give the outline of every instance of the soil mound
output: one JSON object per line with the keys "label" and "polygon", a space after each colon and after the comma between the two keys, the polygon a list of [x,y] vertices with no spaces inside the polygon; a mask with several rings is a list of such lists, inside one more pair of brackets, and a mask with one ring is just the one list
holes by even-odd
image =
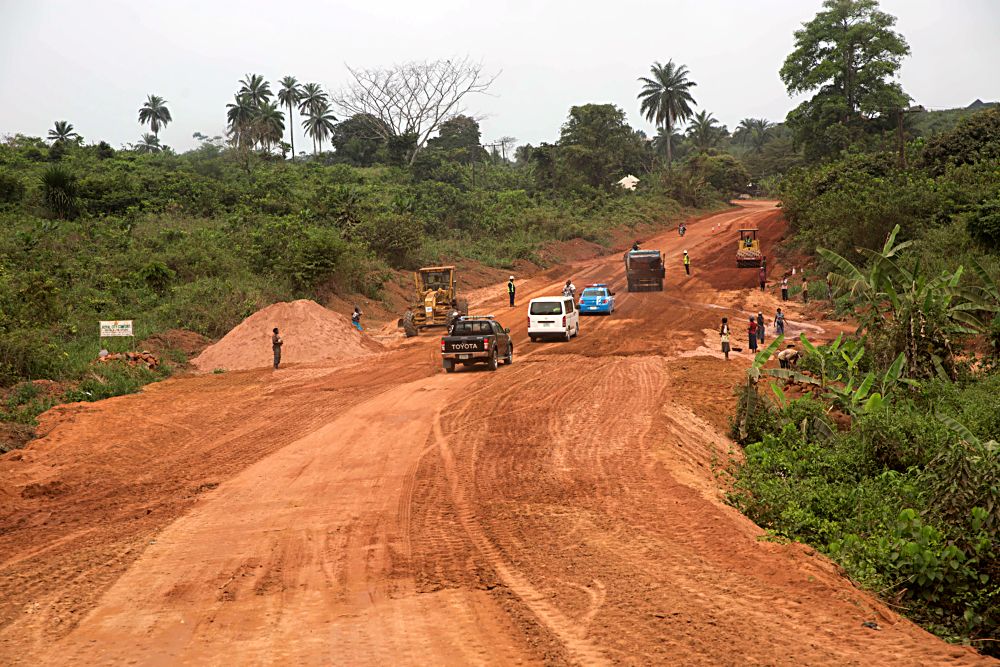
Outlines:
{"label": "soil mound", "polygon": [[310,363],[343,361],[382,351],[382,345],[356,330],[348,318],[325,308],[310,299],[272,304],[250,316],[219,341],[206,349],[191,362],[199,371],[208,372],[218,368],[233,370],[267,367],[272,364],[271,334],[274,327],[278,327],[283,340],[282,363]]}

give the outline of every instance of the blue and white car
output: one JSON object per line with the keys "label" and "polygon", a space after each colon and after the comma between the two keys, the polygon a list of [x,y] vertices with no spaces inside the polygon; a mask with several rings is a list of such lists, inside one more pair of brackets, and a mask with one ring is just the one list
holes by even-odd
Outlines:
{"label": "blue and white car", "polygon": [[587,285],[580,295],[579,304],[579,311],[581,315],[586,314],[606,314],[610,315],[614,310],[615,304],[615,293],[610,290],[606,283]]}

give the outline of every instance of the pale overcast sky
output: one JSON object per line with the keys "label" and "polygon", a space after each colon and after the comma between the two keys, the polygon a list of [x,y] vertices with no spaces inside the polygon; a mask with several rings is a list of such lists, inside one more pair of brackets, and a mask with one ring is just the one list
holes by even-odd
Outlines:
{"label": "pale overcast sky", "polygon": [[[174,0],[159,3],[130,0],[0,0],[0,135],[16,132],[43,137],[56,120],[69,120],[89,143],[104,139],[117,146],[140,138],[137,110],[150,92],[167,98],[174,122],[161,132],[161,140],[181,151],[195,146],[191,133],[223,134],[226,107],[245,72],[261,73],[273,83],[286,74],[335,89],[345,81],[345,65],[375,67],[403,61],[467,55],[502,73],[488,96],[469,98],[469,112],[482,116],[484,142],[509,134],[524,142],[554,141],[571,105],[614,102],[627,111],[631,124],[652,133],[636,106],[637,77],[647,74],[651,62],[673,60],[689,67],[699,108],[708,110],[732,129],[745,116],[782,120],[795,101],[786,96],[777,72],[793,45],[793,31],[816,14],[822,0],[661,0],[628,2],[495,0],[368,0],[363,2]],[[933,107],[965,106],[976,99],[1000,100],[1000,0],[882,0],[882,9],[898,17],[897,27],[913,49],[900,74],[904,88],[918,103]],[[308,147],[298,127],[295,148]]]}

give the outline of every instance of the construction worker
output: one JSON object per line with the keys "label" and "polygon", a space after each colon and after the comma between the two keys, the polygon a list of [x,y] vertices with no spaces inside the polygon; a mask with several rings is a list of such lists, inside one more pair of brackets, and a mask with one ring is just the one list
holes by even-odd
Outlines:
{"label": "construction worker", "polygon": [[774,319],[774,324],[775,330],[777,335],[784,335],[785,325],[785,318],[781,308],[779,307],[777,311],[776,315]]}
{"label": "construction worker", "polygon": [[685,269],[687,275],[690,275],[690,258],[687,250],[685,249],[683,252],[683,262]]}
{"label": "construction worker", "polygon": [[729,360],[730,344],[730,331],[727,317],[723,317],[720,329],[720,335],[722,350],[726,360]]}
{"label": "construction worker", "polygon": [[758,348],[757,329],[757,324],[753,316],[749,317],[748,330],[748,336],[749,350],[752,352],[756,352]]}
{"label": "construction worker", "polygon": [[566,296],[575,299],[575,285],[570,281],[572,280],[567,280],[562,292],[563,296]]}
{"label": "construction worker", "polygon": [[515,276],[511,275],[507,284],[507,288],[509,299],[509,306],[514,308],[515,302],[515,293],[516,289],[514,281],[514,277]]}
{"label": "construction worker", "polygon": [[351,319],[353,325],[359,332],[363,330],[360,322],[361,322],[362,313],[356,305],[352,314]]}
{"label": "construction worker", "polygon": [[278,369],[281,358],[281,350],[283,343],[283,341],[279,334],[279,330],[276,326],[273,330],[272,340],[273,360],[273,365],[274,369]]}

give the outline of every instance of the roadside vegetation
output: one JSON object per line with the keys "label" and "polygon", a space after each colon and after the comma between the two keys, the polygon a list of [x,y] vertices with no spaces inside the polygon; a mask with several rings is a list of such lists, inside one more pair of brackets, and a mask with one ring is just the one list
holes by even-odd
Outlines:
{"label": "roadside vegetation", "polygon": [[[732,435],[745,446],[745,462],[735,467],[730,501],[772,534],[809,543],[838,562],[854,580],[881,596],[894,608],[948,640],[969,643],[986,654],[1000,656],[1000,454],[1000,420],[996,399],[1000,386],[1000,170],[1000,109],[984,105],[967,114],[948,113],[940,123],[922,121],[933,137],[897,137],[896,146],[886,139],[887,128],[899,127],[910,98],[891,78],[909,49],[892,27],[894,20],[869,0],[827,1],[822,12],[796,34],[796,49],[780,72],[791,93],[815,90],[817,94],[789,114],[788,125],[803,151],[802,162],[785,172],[778,186],[797,250],[813,255],[816,276],[832,285],[831,309],[858,324],[857,332],[826,345],[778,339],[758,356],[739,395]],[[871,70],[841,71],[842,62],[823,63],[820,45],[853,39],[833,28],[847,21],[856,33],[855,47],[881,51],[866,60]],[[792,341],[804,355],[797,369],[766,368],[771,355]],[[865,81],[860,91],[844,83]]]}

